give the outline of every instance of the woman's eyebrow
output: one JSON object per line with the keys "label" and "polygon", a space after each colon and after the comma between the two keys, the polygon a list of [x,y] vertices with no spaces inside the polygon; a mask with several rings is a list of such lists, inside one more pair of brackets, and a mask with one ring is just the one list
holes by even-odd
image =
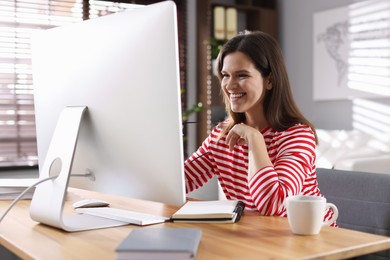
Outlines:
{"label": "woman's eyebrow", "polygon": [[234,73],[249,73],[249,71],[247,70],[239,70]]}
{"label": "woman's eyebrow", "polygon": [[[233,71],[232,74],[248,73],[251,73],[247,70],[244,69],[242,70]],[[221,70],[221,73],[228,73],[224,70]]]}

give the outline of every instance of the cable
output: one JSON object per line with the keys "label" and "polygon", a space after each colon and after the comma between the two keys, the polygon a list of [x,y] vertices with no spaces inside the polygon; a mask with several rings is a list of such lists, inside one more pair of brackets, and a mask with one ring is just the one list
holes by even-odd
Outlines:
{"label": "cable", "polygon": [[13,207],[29,190],[38,185],[51,179],[54,179],[58,177],[59,176],[52,176],[38,181],[27,188],[19,195],[18,195],[8,207],[2,215],[0,219],[0,224],[4,218]]}
{"label": "cable", "polygon": [[[21,200],[21,199],[29,190],[38,185],[49,180],[57,178],[59,176],[52,176],[38,181],[25,189],[21,194],[16,197],[1,216],[0,219],[0,224],[4,218],[8,213],[14,206],[17,202]],[[94,176],[92,172],[88,171],[87,172],[86,174],[72,174],[69,176],[74,177],[85,177],[94,178]]]}
{"label": "cable", "polygon": [[205,152],[207,153],[204,153],[198,156],[191,160],[189,161],[192,162],[193,162],[204,156],[208,154],[210,152]]}

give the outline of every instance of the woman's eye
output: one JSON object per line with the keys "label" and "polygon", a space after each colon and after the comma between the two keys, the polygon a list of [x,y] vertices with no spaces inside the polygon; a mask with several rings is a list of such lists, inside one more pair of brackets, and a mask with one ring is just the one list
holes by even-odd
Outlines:
{"label": "woman's eye", "polygon": [[241,78],[245,78],[249,76],[246,74],[239,74],[238,77]]}

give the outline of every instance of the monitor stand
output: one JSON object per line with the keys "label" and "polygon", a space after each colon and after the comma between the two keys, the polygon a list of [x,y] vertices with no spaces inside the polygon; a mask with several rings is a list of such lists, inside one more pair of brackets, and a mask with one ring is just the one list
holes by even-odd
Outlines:
{"label": "monitor stand", "polygon": [[31,203],[30,210],[30,215],[32,219],[38,222],[71,232],[118,226],[129,224],[122,222],[113,220],[89,215],[72,213],[68,214],[63,213],[65,199],[75,150],[82,117],[87,108],[88,107],[66,107],[61,113],[59,118],[42,168],[40,171],[40,180],[53,176],[57,176],[56,178],[43,182],[36,187]]}

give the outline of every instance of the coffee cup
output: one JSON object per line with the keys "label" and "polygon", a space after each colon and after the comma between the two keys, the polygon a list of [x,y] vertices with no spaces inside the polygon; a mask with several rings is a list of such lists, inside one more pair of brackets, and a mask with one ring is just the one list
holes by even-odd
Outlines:
{"label": "coffee cup", "polygon": [[[336,221],[338,217],[338,210],[336,206],[332,203],[328,203],[324,197],[317,196],[301,195],[297,195],[295,196],[291,196],[286,198],[285,204],[287,212],[287,218],[291,229],[294,234],[303,235],[313,235],[318,234],[323,226],[329,225]],[[330,220],[324,221],[324,217],[326,212],[330,207],[333,212],[333,216]]]}

